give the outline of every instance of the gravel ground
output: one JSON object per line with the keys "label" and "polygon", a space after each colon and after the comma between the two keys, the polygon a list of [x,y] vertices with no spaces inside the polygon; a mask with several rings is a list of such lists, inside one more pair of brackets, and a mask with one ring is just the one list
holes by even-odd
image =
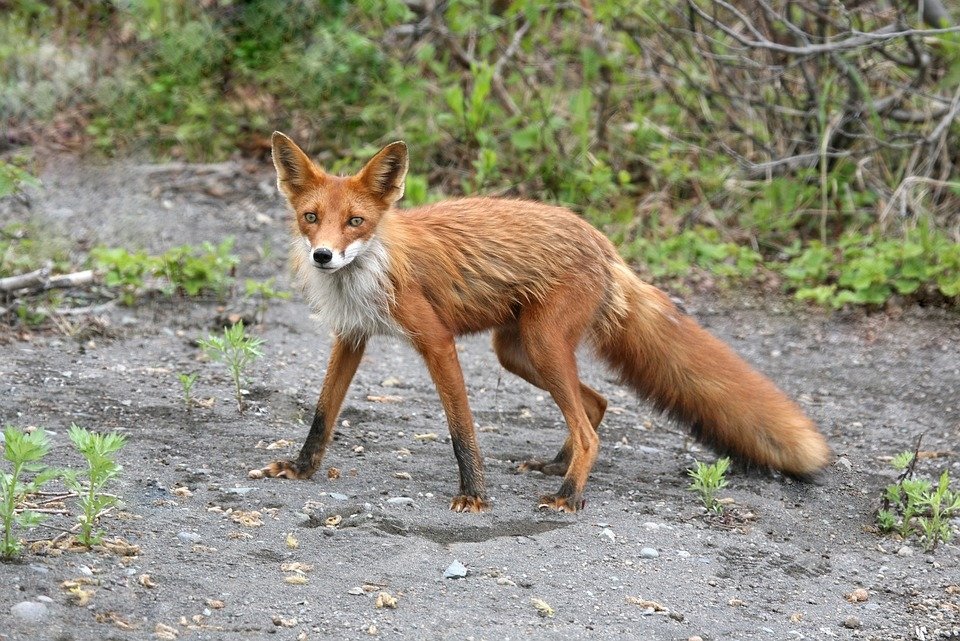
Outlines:
{"label": "gravel ground", "polygon": [[[688,489],[687,469],[715,456],[631,394],[584,354],[583,377],[612,401],[601,429],[601,455],[587,488],[587,510],[575,515],[537,512],[536,497],[555,489],[558,479],[514,471],[521,459],[554,454],[566,434],[559,412],[545,394],[501,370],[484,335],[458,342],[484,455],[493,511],[478,515],[451,513],[446,507],[458,484],[456,467],[440,404],[417,354],[400,342],[382,339],[369,346],[322,469],[312,481],[249,480],[246,472],[278,456],[293,456],[305,436],[330,345],[300,300],[274,302],[255,332],[265,338],[265,357],[251,369],[247,412],[238,414],[223,367],[202,358],[194,340],[211,332],[223,310],[214,302],[157,300],[105,310],[97,323],[74,318],[68,332],[0,333],[0,422],[52,430],[51,464],[79,465],[65,433],[71,423],[125,433],[130,440],[119,456],[125,470],[112,488],[123,503],[102,520],[110,541],[119,536],[135,549],[41,549],[0,567],[0,639],[256,639],[382,638],[403,639],[960,639],[960,549],[954,541],[927,555],[919,543],[878,536],[872,527],[882,488],[896,477],[888,459],[923,438],[920,474],[960,476],[960,318],[954,312],[908,308],[900,315],[826,315],[778,299],[743,296],[687,300],[688,311],[786,389],[819,422],[838,458],[814,483],[801,483],[763,472],[733,469],[723,495],[734,501],[726,518],[709,518]],[[240,277],[278,276],[284,284],[285,213],[266,166],[98,166],[63,158],[48,165],[43,190],[0,206],[0,224],[29,218],[83,248],[99,243],[160,251],[177,244],[236,237]],[[186,412],[175,373],[198,371],[197,396],[209,405]],[[57,535],[56,529],[28,531],[30,540]],[[51,527],[69,528],[71,516],[54,516]]]}

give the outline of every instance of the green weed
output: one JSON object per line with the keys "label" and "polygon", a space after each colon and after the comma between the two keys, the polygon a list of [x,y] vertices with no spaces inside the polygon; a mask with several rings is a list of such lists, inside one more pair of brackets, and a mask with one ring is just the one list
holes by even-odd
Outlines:
{"label": "green weed", "polygon": [[953,242],[945,235],[922,225],[907,232],[903,238],[887,238],[850,232],[845,233],[833,247],[814,241],[804,248],[795,247],[792,251],[793,257],[780,269],[790,287],[798,298],[837,308],[848,304],[881,306],[895,295],[910,297],[937,295],[949,299],[960,296],[960,244]]}
{"label": "green weed", "polygon": [[87,430],[74,424],[69,430],[69,438],[87,462],[86,470],[68,470],[63,474],[67,486],[78,495],[81,512],[77,519],[80,527],[77,539],[81,544],[90,547],[100,541],[103,533],[95,530],[97,520],[104,511],[119,502],[117,497],[104,492],[106,485],[119,474],[122,468],[116,461],[116,455],[126,442],[126,437],[115,433],[102,434]]}
{"label": "green weed", "polygon": [[198,377],[198,373],[193,373],[189,374],[185,373],[177,373],[178,379],[181,386],[182,393],[186,410],[191,411],[194,401],[192,394],[192,391]]}
{"label": "green weed", "polygon": [[204,352],[213,359],[221,361],[227,365],[234,383],[238,412],[242,413],[244,408],[242,386],[244,373],[248,366],[255,360],[263,356],[260,346],[265,342],[261,338],[246,335],[244,326],[242,321],[229,328],[225,328],[222,337],[213,335],[199,341],[199,345]]}
{"label": "green weed", "polygon": [[717,514],[723,514],[723,504],[718,501],[716,497],[717,492],[728,485],[725,475],[729,468],[731,462],[729,458],[724,457],[711,464],[706,464],[697,460],[695,468],[688,471],[688,475],[693,479],[688,489],[697,492],[704,506],[710,511]]}
{"label": "green weed", "polygon": [[904,541],[914,534],[920,538],[926,551],[933,552],[941,542],[949,541],[952,536],[949,520],[960,514],[960,491],[951,490],[951,480],[948,472],[944,470],[936,483],[928,479],[913,478],[914,472],[915,454],[908,451],[897,455],[891,465],[901,473],[896,482],[885,487],[881,508],[876,512],[876,520],[879,531],[887,533],[896,532]]}
{"label": "green weed", "polygon": [[245,279],[244,296],[249,299],[254,299],[257,303],[256,315],[259,322],[263,322],[270,300],[285,300],[290,298],[290,292],[276,290],[275,285],[276,279],[272,277],[262,281],[258,281],[251,279]]}
{"label": "green weed", "polygon": [[[44,483],[59,475],[56,471],[50,470],[40,462],[49,451],[49,440],[42,428],[29,433],[7,425],[3,431],[3,458],[12,464],[12,472],[0,472],[0,519],[3,529],[3,537],[0,543],[0,558],[12,558],[20,552],[22,546],[14,531],[14,527],[29,528],[39,525],[44,520],[44,515],[21,506],[25,497],[38,491]],[[24,473],[33,474],[32,480],[25,480]]]}

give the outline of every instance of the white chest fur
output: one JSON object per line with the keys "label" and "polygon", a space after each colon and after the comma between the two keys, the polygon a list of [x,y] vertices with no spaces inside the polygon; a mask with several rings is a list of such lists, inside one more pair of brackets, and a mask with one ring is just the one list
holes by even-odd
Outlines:
{"label": "white chest fur", "polygon": [[343,337],[369,337],[375,335],[403,336],[404,332],[397,324],[389,313],[388,304],[392,296],[392,286],[388,277],[389,258],[385,247],[377,238],[373,238],[350,264],[332,273],[324,273],[314,267],[307,260],[297,261],[297,276],[307,300],[319,322]]}

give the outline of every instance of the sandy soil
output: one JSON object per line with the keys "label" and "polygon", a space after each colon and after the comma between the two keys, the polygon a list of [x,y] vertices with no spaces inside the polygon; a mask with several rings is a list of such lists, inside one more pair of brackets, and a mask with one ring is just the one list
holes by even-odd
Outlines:
{"label": "sandy soil", "polygon": [[[79,465],[65,433],[71,423],[129,435],[120,459],[125,469],[113,488],[123,504],[102,521],[108,534],[140,547],[128,557],[100,550],[29,553],[17,563],[0,564],[0,639],[256,639],[260,638],[527,639],[960,639],[960,551],[956,539],[930,555],[918,544],[880,536],[871,528],[882,488],[896,476],[886,461],[924,435],[920,473],[960,475],[960,316],[941,310],[907,309],[902,316],[827,315],[775,298],[704,298],[686,301],[688,310],[800,401],[822,427],[838,457],[815,483],[800,483],[765,473],[734,470],[724,496],[734,499],[733,517],[710,520],[687,487],[691,463],[715,457],[626,391],[584,354],[584,378],[612,399],[601,433],[601,455],[587,488],[588,509],[574,516],[535,511],[536,497],[556,488],[557,478],[514,473],[519,460],[554,454],[566,432],[557,408],[543,393],[501,371],[483,335],[460,340],[461,357],[480,434],[494,511],[480,515],[452,514],[447,508],[458,479],[441,408],[423,366],[409,346],[385,338],[369,346],[323,468],[340,469],[339,479],[322,474],[309,481],[249,480],[246,472],[278,456],[293,456],[305,436],[330,343],[297,298],[273,303],[257,333],[266,340],[265,357],[251,370],[248,411],[239,416],[223,366],[202,359],[194,341],[216,328],[217,302],[149,300],[135,308],[108,308],[94,327],[74,318],[76,335],[38,331],[26,340],[7,331],[0,343],[0,422],[52,430],[51,464]],[[100,243],[160,251],[173,245],[236,237],[240,277],[279,276],[284,284],[285,213],[265,167],[218,166],[98,167],[68,159],[49,165],[41,192],[0,206],[0,224],[28,218],[70,238],[78,249]],[[213,405],[185,411],[176,372],[199,372],[196,394]],[[11,606],[42,597],[47,611],[35,625],[11,614]],[[78,578],[91,594],[83,605],[61,584]],[[443,578],[455,559],[467,568],[466,578]],[[44,527],[27,533],[30,540],[54,536],[58,531]],[[396,598],[396,608],[376,606],[381,591]],[[844,597],[860,587],[868,600],[852,604]],[[51,518],[53,527],[70,527],[69,516]],[[541,616],[536,599],[550,605],[553,616]]]}

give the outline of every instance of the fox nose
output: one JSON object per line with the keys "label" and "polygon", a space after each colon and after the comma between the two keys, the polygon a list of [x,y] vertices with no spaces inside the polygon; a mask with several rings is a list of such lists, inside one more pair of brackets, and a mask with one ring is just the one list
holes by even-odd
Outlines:
{"label": "fox nose", "polygon": [[314,262],[320,265],[325,265],[331,261],[333,257],[332,251],[326,248],[321,248],[314,250],[312,254]]}

